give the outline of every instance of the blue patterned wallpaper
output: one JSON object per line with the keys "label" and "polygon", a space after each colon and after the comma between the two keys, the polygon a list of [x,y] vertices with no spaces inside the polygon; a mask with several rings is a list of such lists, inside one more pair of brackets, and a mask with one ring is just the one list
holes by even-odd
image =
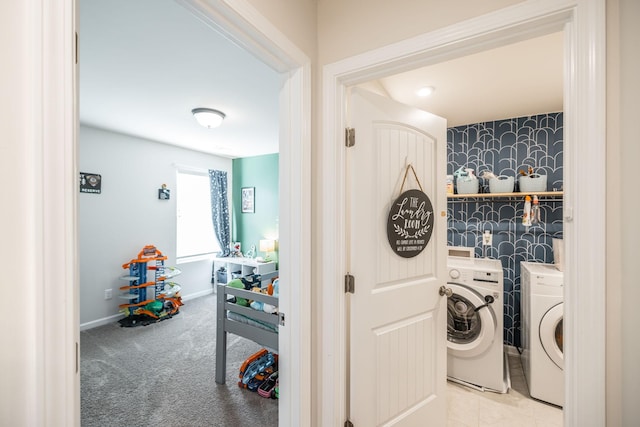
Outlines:
{"label": "blue patterned wallpaper", "polygon": [[[476,257],[483,257],[482,235],[485,230],[490,230],[493,235],[493,243],[487,253],[488,257],[501,260],[504,271],[504,343],[520,347],[520,261],[553,262],[552,238],[562,238],[562,198],[541,198],[540,207],[541,221],[527,228],[522,225],[524,197],[503,199],[450,199],[448,205],[448,245],[474,247]],[[498,175],[516,176],[519,169],[527,170],[530,165],[537,172],[547,175],[547,190],[562,189],[563,177],[563,113],[559,112],[455,127],[447,130],[447,173],[452,174],[461,166],[474,169],[479,177],[486,169]],[[481,192],[488,192],[488,182],[480,179]]]}

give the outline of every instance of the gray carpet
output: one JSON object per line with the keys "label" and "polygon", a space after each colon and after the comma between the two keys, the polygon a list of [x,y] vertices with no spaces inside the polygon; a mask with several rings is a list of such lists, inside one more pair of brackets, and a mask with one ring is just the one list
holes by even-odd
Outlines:
{"label": "gray carpet", "polygon": [[193,427],[216,426],[278,426],[278,401],[261,397],[256,393],[237,387],[238,368],[246,358],[260,349],[257,344],[234,335],[229,335],[226,385],[215,384],[215,294],[184,302],[177,316],[154,324],[129,328],[120,327],[118,322],[81,332],[81,419],[83,427],[113,427],[178,426]]}

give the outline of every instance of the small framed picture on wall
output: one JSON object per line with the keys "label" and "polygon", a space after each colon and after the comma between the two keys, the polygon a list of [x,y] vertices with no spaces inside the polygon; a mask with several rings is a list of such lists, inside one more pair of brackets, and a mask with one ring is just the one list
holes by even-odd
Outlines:
{"label": "small framed picture on wall", "polygon": [[241,205],[242,213],[255,213],[255,187],[242,187],[241,190]]}

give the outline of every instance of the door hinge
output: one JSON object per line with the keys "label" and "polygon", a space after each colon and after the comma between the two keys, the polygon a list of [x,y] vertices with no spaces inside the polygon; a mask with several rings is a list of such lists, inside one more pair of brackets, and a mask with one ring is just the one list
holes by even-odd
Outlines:
{"label": "door hinge", "polygon": [[352,295],[355,291],[355,279],[353,275],[349,274],[345,275],[345,293],[352,293]]}
{"label": "door hinge", "polygon": [[281,326],[285,326],[285,314],[283,312],[279,312],[278,317],[279,315],[279,325]]}
{"label": "door hinge", "polygon": [[351,421],[347,419],[344,424],[344,427],[354,427],[354,425]]}
{"label": "door hinge", "polygon": [[353,147],[355,144],[355,129],[353,128],[345,128],[345,143],[346,147]]}

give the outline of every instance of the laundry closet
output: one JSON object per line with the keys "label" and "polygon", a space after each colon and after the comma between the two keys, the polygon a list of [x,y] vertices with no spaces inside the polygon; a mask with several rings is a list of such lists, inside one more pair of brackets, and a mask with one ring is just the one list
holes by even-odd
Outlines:
{"label": "laundry closet", "polygon": [[[463,281],[468,268],[469,282],[474,282],[480,298],[477,303],[449,298],[448,317],[448,333],[450,343],[453,330],[458,334],[454,339],[463,342],[465,334],[481,336],[482,332],[470,330],[481,327],[483,310],[492,309],[493,318],[503,316],[494,323],[503,331],[495,340],[500,347],[500,341],[511,351],[524,351],[523,367],[535,359],[535,349],[531,348],[534,321],[532,315],[530,294],[535,292],[535,284],[529,284],[523,294],[523,269],[528,264],[533,266],[546,265],[554,279],[550,282],[559,298],[545,304],[559,305],[559,318],[553,324],[554,350],[543,349],[546,353],[555,352],[562,359],[562,271],[563,203],[563,112],[550,113],[453,127],[447,130],[447,175],[457,175],[449,185],[447,239],[454,262],[449,262],[449,284]],[[490,361],[462,355],[458,360],[475,370],[486,370]],[[530,177],[542,177],[547,181],[534,191],[528,191],[521,182]],[[563,404],[561,397],[535,396],[532,389],[531,396],[558,406]],[[562,360],[558,363],[552,362],[560,382],[552,387],[562,389]],[[475,178],[478,191],[465,189],[466,182]],[[496,191],[497,182],[482,178],[490,176],[500,177],[500,184],[508,184]],[[491,268],[477,261],[479,259],[493,260]],[[466,251],[471,260],[467,268],[462,259]],[[496,266],[501,269],[499,280],[494,281]],[[524,368],[529,385],[533,373]],[[489,387],[493,391],[504,392],[501,387]],[[544,272],[532,278],[546,277]],[[554,376],[550,369],[545,375]],[[508,387],[508,377],[504,384]]]}

